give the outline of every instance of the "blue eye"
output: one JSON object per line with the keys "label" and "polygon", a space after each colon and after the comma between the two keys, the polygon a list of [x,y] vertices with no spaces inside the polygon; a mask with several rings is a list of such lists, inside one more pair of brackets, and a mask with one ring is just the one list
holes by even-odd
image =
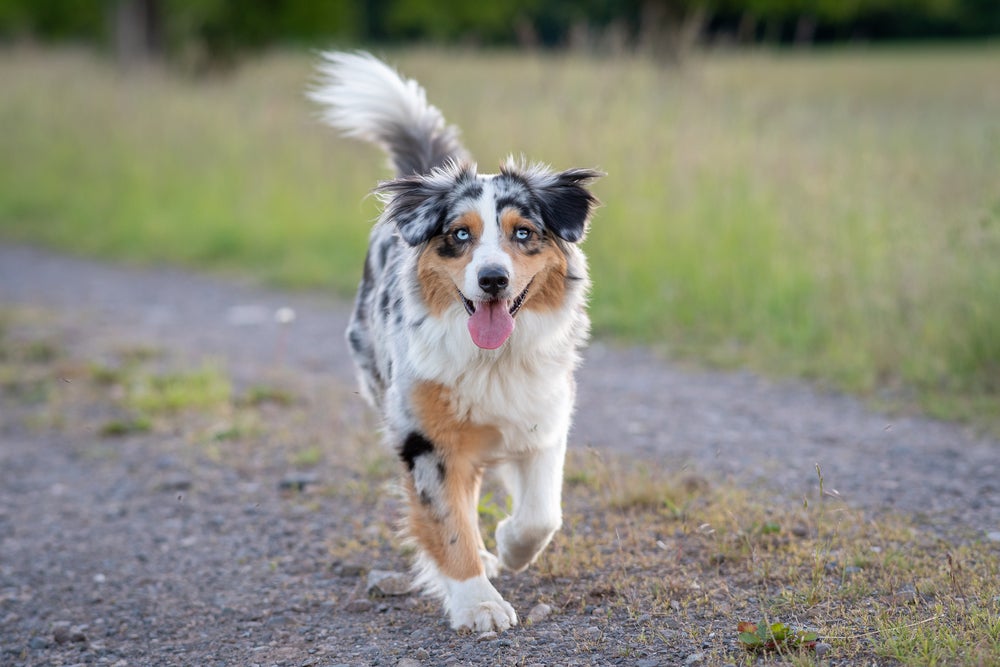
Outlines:
{"label": "blue eye", "polygon": [[459,241],[468,241],[471,237],[470,232],[466,229],[462,228],[457,230],[453,233],[454,238]]}
{"label": "blue eye", "polygon": [[526,241],[531,237],[532,231],[526,228],[518,228],[515,233],[515,238],[520,241]]}

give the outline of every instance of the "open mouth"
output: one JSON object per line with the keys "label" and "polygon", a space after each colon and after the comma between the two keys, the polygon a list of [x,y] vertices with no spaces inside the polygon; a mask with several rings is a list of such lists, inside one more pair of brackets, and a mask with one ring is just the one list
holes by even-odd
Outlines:
{"label": "open mouth", "polygon": [[476,302],[469,300],[459,290],[459,295],[465,308],[469,315],[468,328],[473,341],[479,348],[492,350],[498,348],[508,339],[515,327],[514,317],[525,302],[531,283],[530,281],[527,287],[512,301],[498,299]]}
{"label": "open mouth", "polygon": [[[525,302],[529,290],[534,281],[532,279],[525,288],[512,302],[508,310],[511,317],[515,316]],[[463,305],[470,316],[475,314],[476,310],[476,303],[466,298],[460,290],[459,295]],[[483,302],[487,304],[492,302]]]}

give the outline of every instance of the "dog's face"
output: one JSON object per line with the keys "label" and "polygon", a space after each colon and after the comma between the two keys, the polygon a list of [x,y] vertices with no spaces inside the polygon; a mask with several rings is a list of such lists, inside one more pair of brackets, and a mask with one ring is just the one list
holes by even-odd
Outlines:
{"label": "dog's face", "polygon": [[584,239],[590,215],[598,200],[583,186],[602,174],[591,170],[550,171],[538,166],[525,167],[508,161],[497,175],[477,176],[473,167],[456,165],[424,176],[407,177],[384,184],[379,188],[386,198],[386,215],[395,223],[403,240],[420,249],[417,270],[422,296],[432,315],[439,316],[456,305],[462,305],[469,316],[468,328],[474,344],[487,350],[501,347],[513,331],[517,314],[523,310],[555,310],[561,306],[567,282],[576,279],[568,270],[566,247]]}

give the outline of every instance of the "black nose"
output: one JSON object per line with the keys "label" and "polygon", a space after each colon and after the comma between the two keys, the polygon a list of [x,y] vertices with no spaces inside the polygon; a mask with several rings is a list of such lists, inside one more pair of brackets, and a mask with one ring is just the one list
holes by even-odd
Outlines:
{"label": "black nose", "polygon": [[489,265],[480,269],[478,276],[478,284],[483,291],[491,296],[495,296],[503,290],[507,288],[509,283],[509,277],[507,271],[502,267],[498,265]]}

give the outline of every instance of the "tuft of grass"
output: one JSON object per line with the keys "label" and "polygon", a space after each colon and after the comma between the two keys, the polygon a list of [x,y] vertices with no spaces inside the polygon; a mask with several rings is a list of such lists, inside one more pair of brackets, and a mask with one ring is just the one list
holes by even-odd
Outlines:
{"label": "tuft of grass", "polygon": [[[604,202],[586,244],[594,276],[592,313],[597,333],[661,345],[671,354],[773,373],[804,376],[905,407],[916,404],[943,417],[971,417],[1000,428],[1000,262],[1000,188],[1000,91],[995,44],[972,47],[723,54],[693,58],[685,69],[664,69],[642,59],[541,55],[413,50],[388,56],[425,85],[488,172],[507,153],[522,153],[560,167],[592,164],[609,172],[594,188]],[[283,285],[333,287],[347,296],[356,285],[376,204],[364,195],[385,172],[376,149],[339,139],[319,122],[303,96],[315,63],[310,56],[284,52],[254,61],[227,78],[192,80],[152,69],[128,78],[88,52],[18,50],[0,51],[0,125],[20,129],[0,135],[0,237],[132,261],[167,261],[217,270],[249,272]]]}
{"label": "tuft of grass", "polygon": [[132,416],[127,418],[111,420],[102,425],[99,430],[99,434],[104,437],[122,437],[135,434],[149,433],[152,429],[152,423],[146,416]]}
{"label": "tuft of grass", "polygon": [[296,399],[295,395],[290,391],[286,389],[264,385],[254,385],[247,390],[244,396],[239,399],[238,403],[249,406],[258,406],[264,404],[272,404],[284,407],[288,407],[294,403]]}
{"label": "tuft of grass", "polygon": [[158,374],[137,374],[130,378],[126,386],[125,405],[146,414],[170,414],[191,408],[206,410],[230,405],[231,387],[227,377],[215,367],[205,366],[198,370],[173,372]]}
{"label": "tuft of grass", "polygon": [[323,449],[318,446],[310,446],[293,453],[290,459],[291,465],[301,468],[310,468],[315,467],[321,464],[325,457]]}

